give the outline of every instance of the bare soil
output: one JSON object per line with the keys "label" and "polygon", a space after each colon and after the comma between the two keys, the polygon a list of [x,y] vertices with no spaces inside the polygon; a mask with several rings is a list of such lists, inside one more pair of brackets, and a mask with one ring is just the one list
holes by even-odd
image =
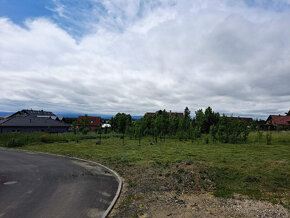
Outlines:
{"label": "bare soil", "polygon": [[268,202],[248,199],[246,196],[237,195],[233,198],[229,199],[223,198],[217,198],[212,195],[215,185],[213,180],[214,175],[201,165],[190,163],[177,163],[173,165],[157,164],[152,165],[130,166],[131,165],[112,166],[122,177],[124,184],[121,196],[110,215],[110,217],[141,217],[145,218],[150,217],[239,217],[289,217],[289,210],[280,205],[274,205]]}

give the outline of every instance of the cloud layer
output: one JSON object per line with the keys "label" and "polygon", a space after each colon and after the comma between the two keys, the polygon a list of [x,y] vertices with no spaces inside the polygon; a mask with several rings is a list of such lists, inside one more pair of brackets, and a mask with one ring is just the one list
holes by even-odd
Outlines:
{"label": "cloud layer", "polygon": [[[211,105],[216,111],[262,117],[270,113],[282,113],[290,110],[290,12],[275,5],[271,8],[258,5],[249,5],[242,1],[207,1],[203,0],[187,1],[94,1],[90,0],[90,7],[85,7],[80,11],[62,1],[55,0],[55,18],[40,18],[26,21],[24,27],[18,26],[7,18],[0,18],[0,111],[11,111],[24,108],[35,108],[71,112],[104,113],[128,112],[134,114],[142,114],[147,111],[163,109],[182,111],[186,105],[193,111]],[[83,35],[75,34],[67,29],[69,26],[82,31]],[[64,26],[56,21],[61,19],[74,25]],[[280,4],[288,5],[289,1],[280,1]]]}

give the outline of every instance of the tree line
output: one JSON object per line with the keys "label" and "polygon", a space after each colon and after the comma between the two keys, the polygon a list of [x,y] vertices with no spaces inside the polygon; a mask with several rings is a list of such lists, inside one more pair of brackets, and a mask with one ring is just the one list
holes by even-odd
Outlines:
{"label": "tree line", "polygon": [[222,142],[223,143],[241,143],[246,141],[250,130],[247,123],[244,121],[225,116],[215,112],[209,107],[204,111],[201,109],[195,111],[195,117],[191,119],[191,111],[186,107],[182,116],[173,113],[169,113],[165,110],[161,110],[153,114],[145,114],[140,120],[136,120],[132,122],[132,118],[130,114],[120,113],[116,114],[116,116],[111,118],[111,127],[114,132],[121,133],[123,134],[123,141],[125,135],[139,139],[139,144],[141,144],[142,137],[148,136],[152,137],[152,142],[157,143],[160,141],[165,141],[167,137],[172,138],[176,138],[180,140],[191,140],[193,141],[201,138],[202,134],[206,134],[206,142],[208,143],[209,140]]}

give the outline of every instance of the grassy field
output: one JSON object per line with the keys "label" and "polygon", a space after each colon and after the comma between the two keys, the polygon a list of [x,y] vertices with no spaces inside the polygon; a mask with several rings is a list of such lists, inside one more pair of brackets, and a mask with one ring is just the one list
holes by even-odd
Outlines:
{"label": "grassy field", "polygon": [[[181,163],[185,165],[192,165],[196,164],[205,167],[210,178],[214,183],[213,194],[218,197],[232,197],[237,194],[255,199],[267,200],[274,203],[280,203],[289,208],[290,196],[290,132],[272,132],[272,138],[271,145],[266,145],[266,135],[265,131],[260,138],[257,133],[251,133],[246,144],[228,144],[212,143],[211,141],[207,144],[205,138],[195,141],[181,141],[174,139],[166,139],[165,142],[161,142],[150,146],[151,138],[143,138],[139,147],[137,140],[126,138],[124,147],[118,135],[107,135],[106,139],[102,139],[101,145],[96,145],[98,135],[94,133],[84,136],[80,135],[76,136],[70,133],[59,135],[27,134],[0,134],[0,146],[5,146],[13,138],[22,142],[20,149],[53,153],[83,158],[95,161],[110,166],[123,176],[127,173],[123,169],[130,171],[130,167],[141,166],[165,168],[169,166]],[[181,175],[185,170],[178,170]]]}

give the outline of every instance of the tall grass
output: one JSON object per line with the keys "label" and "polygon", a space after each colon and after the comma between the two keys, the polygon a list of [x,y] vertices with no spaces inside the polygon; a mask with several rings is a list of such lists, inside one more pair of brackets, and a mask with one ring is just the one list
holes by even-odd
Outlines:
{"label": "tall grass", "polygon": [[[34,132],[36,133],[4,133],[0,134],[0,146],[11,147],[19,147],[27,145],[35,144],[40,143],[47,143],[62,142],[79,141],[89,139],[99,139],[100,135],[94,132],[89,132],[89,133],[84,135],[84,134],[79,133],[75,134],[71,132],[69,133],[63,133],[59,134],[55,133],[48,134],[50,133],[40,133]],[[108,133],[110,134],[103,134],[100,136],[104,139],[109,138],[117,138],[121,137],[122,134],[112,133]]]}
{"label": "tall grass", "polygon": [[248,139],[248,143],[263,144],[267,144],[267,134],[271,134],[271,138],[272,144],[290,144],[290,131],[262,131],[258,132],[256,131],[250,133]]}
{"label": "tall grass", "polygon": [[[73,141],[77,141],[89,139],[99,139],[100,135],[94,132],[90,132],[86,135],[79,133],[75,134],[71,132],[67,133],[58,134],[54,133],[50,134],[46,133],[4,133],[0,134],[0,146],[13,147],[18,147],[31,144],[42,143],[66,142]],[[261,131],[259,132],[251,132],[248,137],[247,144],[267,144],[267,134],[271,134],[271,144],[275,145],[276,144],[290,144],[290,131],[271,131],[271,133],[266,131]],[[102,139],[114,138],[118,138],[122,137],[122,134],[111,132],[113,133],[103,134],[101,135]],[[196,140],[199,144],[204,142],[207,144],[209,143],[210,135],[203,135],[201,138]],[[170,137],[170,139],[177,140],[178,142],[178,137]],[[217,142],[210,141],[212,144]],[[150,138],[149,136],[145,138]],[[132,139],[132,137],[129,138]]]}

